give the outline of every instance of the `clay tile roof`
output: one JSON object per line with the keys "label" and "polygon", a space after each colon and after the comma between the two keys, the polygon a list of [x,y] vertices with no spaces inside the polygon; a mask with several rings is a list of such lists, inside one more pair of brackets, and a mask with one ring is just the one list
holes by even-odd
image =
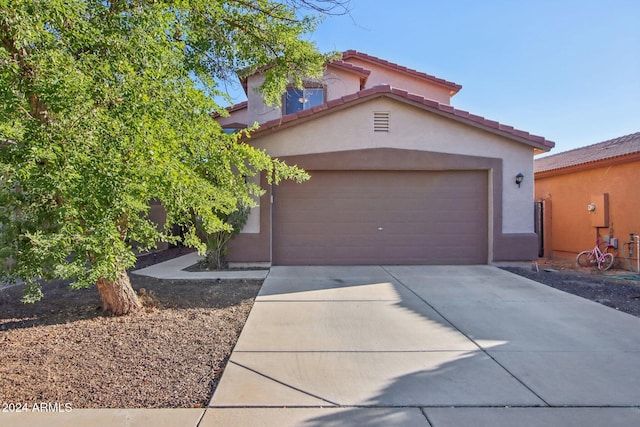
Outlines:
{"label": "clay tile roof", "polygon": [[[227,107],[226,106],[225,110],[230,113],[244,109],[248,107],[248,101],[244,101]],[[211,117],[217,118],[221,117],[220,113],[214,112],[212,114],[211,112]]]}
{"label": "clay tile roof", "polygon": [[347,60],[351,58],[354,58],[373,63],[386,67],[390,69],[408,74],[448,88],[450,89],[452,95],[458,92],[462,87],[461,85],[415,70],[393,63],[389,61],[354,50],[348,50],[343,53],[343,60]]}
{"label": "clay tile roof", "polygon": [[331,67],[332,66],[346,70],[360,75],[363,77],[368,77],[372,71],[363,67],[357,66],[348,62],[341,60],[335,60],[330,63]]}
{"label": "clay tile roof", "polygon": [[387,96],[415,105],[426,110],[503,136],[511,139],[515,139],[539,149],[547,151],[554,147],[555,143],[540,136],[532,135],[527,132],[475,115],[465,111],[456,109],[449,105],[441,104],[435,101],[386,85],[379,85],[331,101],[319,107],[284,116],[280,119],[275,119],[262,124],[254,134],[255,135],[272,130],[276,130],[286,124],[295,124],[296,121],[313,116],[320,116],[325,113],[356,103],[363,102],[371,98]]}
{"label": "clay tile roof", "polygon": [[248,101],[244,101],[237,104],[235,104],[226,108],[229,113],[240,110],[248,107]]}
{"label": "clay tile roof", "polygon": [[640,132],[628,135],[560,153],[548,156],[535,160],[534,170],[536,173],[554,170],[596,162],[601,160],[610,159],[636,153],[640,153]]}

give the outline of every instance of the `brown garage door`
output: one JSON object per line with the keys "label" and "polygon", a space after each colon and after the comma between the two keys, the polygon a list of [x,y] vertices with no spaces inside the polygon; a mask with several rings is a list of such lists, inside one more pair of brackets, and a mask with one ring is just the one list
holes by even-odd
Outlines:
{"label": "brown garage door", "polygon": [[483,171],[310,171],[312,179],[302,184],[286,182],[274,188],[273,225],[273,263],[280,265],[402,264],[483,264],[487,262],[487,228],[488,218],[487,173]]}

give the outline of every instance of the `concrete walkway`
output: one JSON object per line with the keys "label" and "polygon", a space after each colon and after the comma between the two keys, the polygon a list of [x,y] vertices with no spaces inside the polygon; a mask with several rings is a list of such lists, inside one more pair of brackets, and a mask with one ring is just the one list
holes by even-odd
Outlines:
{"label": "concrete walkway", "polygon": [[235,270],[221,271],[209,271],[191,272],[184,269],[194,265],[204,258],[194,252],[135,271],[132,273],[162,279],[185,280],[212,279],[234,279],[238,278],[249,279],[264,279],[270,271],[267,269],[233,271]]}
{"label": "concrete walkway", "polygon": [[[444,267],[440,266],[390,267],[370,266],[362,267],[273,267],[266,279],[208,409],[82,409],[64,413],[17,414],[0,413],[0,425],[56,427],[70,425],[113,426],[391,426],[447,427],[452,426],[640,426],[640,319],[588,301],[489,266]],[[165,265],[165,279],[174,277],[177,261],[172,270]]]}
{"label": "concrete walkway", "polygon": [[522,425],[533,426],[640,426],[640,319],[547,287],[490,266],[370,267],[274,267],[267,277],[219,385],[199,426],[232,425],[295,425],[314,426],[337,425],[494,426]]}

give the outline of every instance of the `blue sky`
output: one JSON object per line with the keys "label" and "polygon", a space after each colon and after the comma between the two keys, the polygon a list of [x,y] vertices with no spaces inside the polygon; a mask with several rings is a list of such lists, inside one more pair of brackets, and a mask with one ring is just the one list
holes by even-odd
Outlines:
{"label": "blue sky", "polygon": [[640,131],[640,0],[524,0],[351,0],[351,16],[328,17],[309,39],[315,41],[321,51],[355,49],[462,85],[462,89],[452,100],[453,106],[556,141],[555,153]]}

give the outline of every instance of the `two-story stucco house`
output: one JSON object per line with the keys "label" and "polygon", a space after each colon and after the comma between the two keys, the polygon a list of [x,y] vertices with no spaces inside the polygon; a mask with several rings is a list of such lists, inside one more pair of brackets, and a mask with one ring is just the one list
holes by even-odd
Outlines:
{"label": "two-story stucco house", "polygon": [[242,80],[248,100],[229,109],[231,116],[218,119],[225,129],[241,128],[258,121],[260,127],[247,142],[290,164],[295,164],[310,172],[311,180],[301,184],[286,182],[271,187],[262,179],[266,191],[241,233],[231,242],[229,262],[258,262],[281,265],[392,264],[482,264],[511,260],[531,260],[537,257],[537,237],[534,232],[533,209],[533,154],[550,150],[555,144],[545,139],[452,107],[451,98],[461,89],[460,85],[356,51],[346,51],[341,59],[327,64],[323,79],[306,81],[304,90],[291,89],[284,95],[282,107],[268,107],[254,89],[264,81],[259,73]]}

